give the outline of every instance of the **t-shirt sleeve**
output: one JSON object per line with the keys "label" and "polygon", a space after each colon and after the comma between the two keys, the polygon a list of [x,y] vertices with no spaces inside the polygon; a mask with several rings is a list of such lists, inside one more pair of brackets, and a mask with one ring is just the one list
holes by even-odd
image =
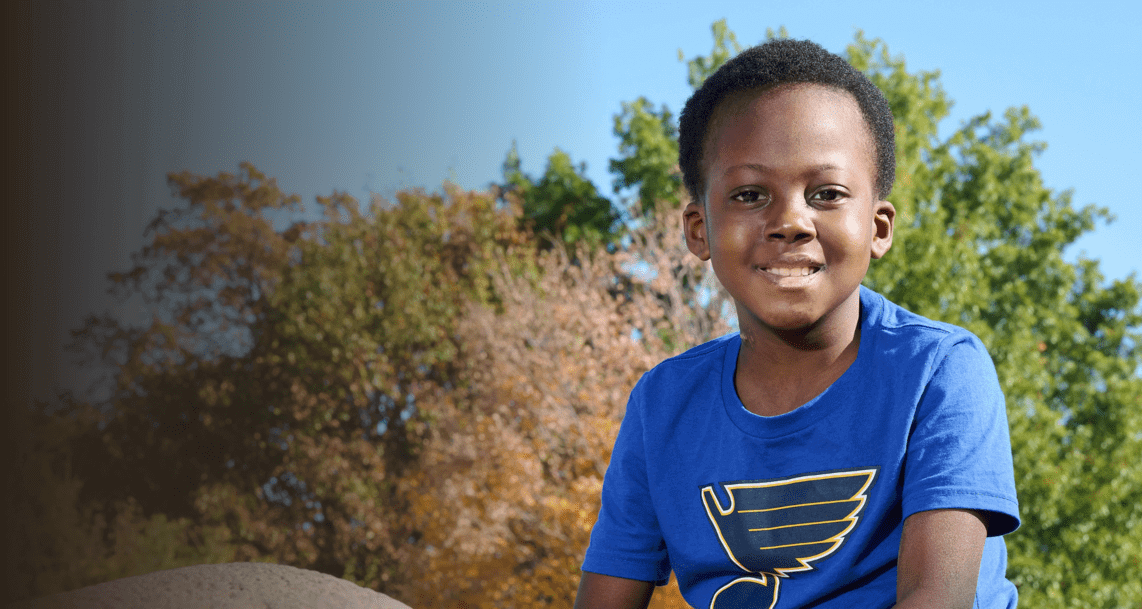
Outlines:
{"label": "t-shirt sleeve", "polygon": [[590,541],[582,567],[584,571],[666,585],[671,569],[664,540],[655,514],[647,477],[643,417],[644,413],[641,389],[645,376],[634,389],[621,425],[604,479],[599,516],[592,530]]}
{"label": "t-shirt sleeve", "polygon": [[1019,525],[1019,519],[1005,402],[993,364],[981,342],[972,335],[955,338],[942,354],[937,354],[931,378],[920,399],[905,458],[902,507],[904,519],[916,512],[938,509],[968,509],[988,512],[988,536],[997,536],[1013,532]]}

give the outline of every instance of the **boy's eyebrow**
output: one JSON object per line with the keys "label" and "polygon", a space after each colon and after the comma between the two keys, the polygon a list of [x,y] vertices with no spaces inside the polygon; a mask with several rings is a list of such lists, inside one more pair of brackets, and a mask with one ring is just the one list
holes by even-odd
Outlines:
{"label": "boy's eyebrow", "polygon": [[[760,173],[770,173],[771,168],[761,164],[753,163],[746,163],[728,167],[723,173],[724,177],[735,171],[743,169],[751,170]],[[823,163],[807,168],[804,173],[810,174],[833,170],[841,170],[843,167],[829,163]]]}

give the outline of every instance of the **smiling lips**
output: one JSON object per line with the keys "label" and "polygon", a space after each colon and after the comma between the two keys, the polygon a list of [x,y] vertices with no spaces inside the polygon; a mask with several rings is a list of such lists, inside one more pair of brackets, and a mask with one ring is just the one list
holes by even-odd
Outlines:
{"label": "smiling lips", "polygon": [[811,277],[827,266],[812,256],[795,254],[783,256],[757,264],[754,268],[767,274],[770,280],[785,285],[799,285],[804,282],[795,280]]}
{"label": "smiling lips", "polygon": [[819,271],[821,267],[815,266],[805,266],[801,267],[776,267],[762,268],[763,271],[781,277],[802,277],[811,275]]}

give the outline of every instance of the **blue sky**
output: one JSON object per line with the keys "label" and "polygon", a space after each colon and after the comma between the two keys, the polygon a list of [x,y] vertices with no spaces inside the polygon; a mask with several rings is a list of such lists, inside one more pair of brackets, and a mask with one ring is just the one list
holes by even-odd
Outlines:
{"label": "blue sky", "polygon": [[370,189],[388,195],[401,187],[437,188],[444,178],[477,189],[498,178],[504,154],[515,139],[527,170],[537,174],[556,145],[587,164],[589,175],[609,192],[608,159],[617,153],[611,122],[621,103],[642,95],[677,112],[690,92],[679,50],[688,58],[711,49],[710,23],[724,17],[745,46],[763,40],[767,27],[786,26],[793,37],[808,37],[840,53],[858,30],[886,41],[893,52],[904,55],[911,69],[941,69],[943,87],[956,102],[946,132],[974,114],[1027,104],[1045,125],[1034,137],[1049,143],[1038,164],[1050,188],[1074,188],[1076,204],[1096,203],[1113,208],[1120,221],[1078,245],[1100,259],[1111,278],[1139,268],[1122,246],[1127,235],[1142,227],[1142,206],[1121,198],[1121,180],[1142,164],[1141,76],[1136,65],[1142,54],[1142,12],[1126,3],[956,3],[939,10],[926,3],[778,3],[712,3],[699,9],[692,3],[413,4],[403,3],[313,5],[215,4],[170,12],[188,37],[180,43],[189,53],[180,69],[189,79],[180,155],[158,171],[185,168],[206,173],[234,169],[240,160],[249,160],[307,199],[337,189],[364,198]]}
{"label": "blue sky", "polygon": [[[204,174],[235,170],[247,160],[307,201],[339,189],[364,200],[372,190],[387,196],[404,187],[438,188],[445,179],[476,190],[499,178],[504,155],[515,140],[526,172],[538,175],[555,146],[567,151],[607,195],[611,192],[607,161],[617,153],[611,124],[622,103],[643,96],[678,113],[690,91],[679,50],[687,59],[711,50],[710,23],[725,17],[743,46],[761,42],[767,29],[785,26],[793,37],[812,39],[840,53],[860,29],[905,57],[910,70],[941,70],[943,87],[956,104],[942,134],[975,114],[1027,104],[1044,126],[1033,138],[1049,144],[1037,163],[1049,188],[1074,190],[1074,203],[1108,206],[1119,220],[1083,238],[1068,254],[1098,258],[1110,279],[1138,271],[1142,208],[1130,188],[1142,161],[1142,75],[1137,67],[1142,54],[1142,13],[1135,2],[875,2],[457,3],[283,3],[133,3],[85,5],[65,18],[77,64],[94,66],[74,86],[78,96],[93,88],[72,124],[92,146],[76,151],[77,181],[94,180],[89,197],[54,228],[68,246],[55,255],[73,304],[56,306],[40,321],[52,343],[60,343],[88,309],[106,308],[104,273],[125,268],[156,208],[174,206],[164,174],[185,169]],[[46,368],[62,367],[58,356],[42,355]]]}

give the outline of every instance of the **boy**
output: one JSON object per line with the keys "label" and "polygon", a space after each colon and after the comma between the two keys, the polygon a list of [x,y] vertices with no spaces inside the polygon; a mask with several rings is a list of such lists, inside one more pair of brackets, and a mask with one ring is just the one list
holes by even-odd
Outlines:
{"label": "boy", "polygon": [[885,607],[1015,607],[1016,589],[1005,577],[1006,551],[1002,536],[1019,526],[1004,400],[990,359],[978,339],[963,329],[913,315],[860,285],[871,259],[883,256],[891,246],[895,211],[886,199],[895,174],[893,119],[882,92],[842,59],[807,41],[780,40],[747,50],[721,67],[687,102],[680,121],[680,164],[691,201],[682,213],[689,251],[710,264],[735,303],[740,330],[667,360],[646,374],[633,390],[604,482],[601,509],[585,559],[576,607],[646,607],[655,584],[665,584],[672,569],[687,602],[700,608]]}

